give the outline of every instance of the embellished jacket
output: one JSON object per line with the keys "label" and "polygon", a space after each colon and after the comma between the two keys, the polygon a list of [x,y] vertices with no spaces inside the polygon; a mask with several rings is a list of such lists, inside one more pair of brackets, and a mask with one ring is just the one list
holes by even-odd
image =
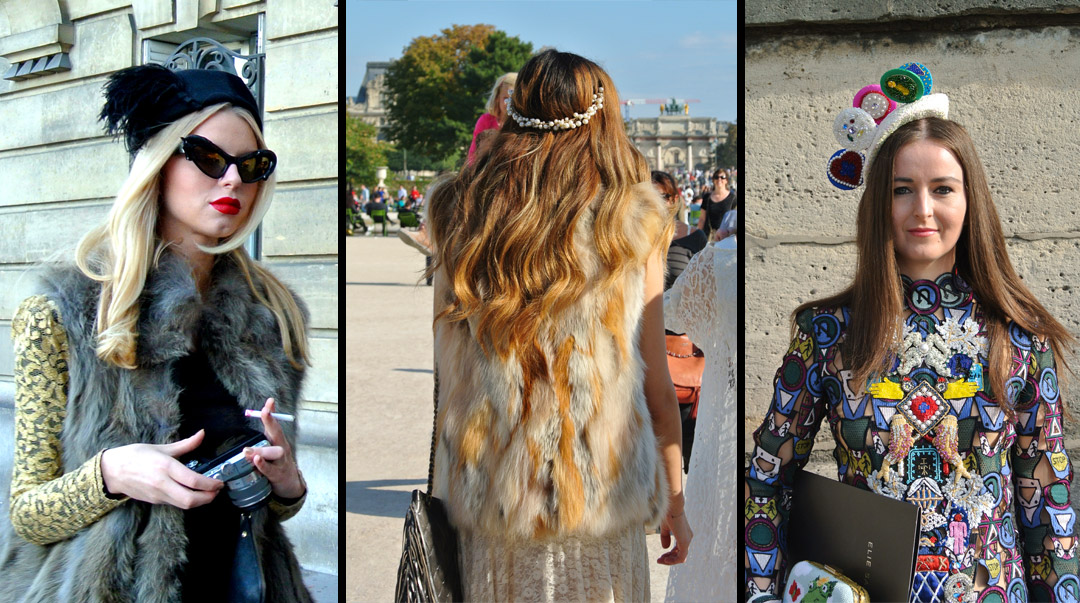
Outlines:
{"label": "embellished jacket", "polygon": [[[641,264],[626,271],[610,289],[598,287],[603,271],[592,235],[592,217],[585,217],[577,225],[573,241],[588,288],[563,315],[544,321],[537,344],[546,356],[549,379],[526,385],[516,355],[502,361],[496,354],[486,355],[476,340],[472,321],[438,322],[435,329],[435,363],[439,381],[437,430],[438,440],[434,471],[434,495],[445,501],[452,523],[461,528],[512,538],[555,538],[567,535],[602,535],[648,522],[659,523],[667,504],[666,478],[644,393],[644,367],[638,348],[638,333],[644,305],[644,263],[650,250],[639,249]],[[628,231],[653,223],[666,225],[668,218],[660,200],[651,187],[634,201],[632,219],[627,220],[627,239],[645,247],[654,243],[641,233]],[[449,302],[444,273],[436,276],[436,313]]]}
{"label": "embellished jacket", "polygon": [[827,417],[836,442],[834,456],[840,481],[922,507],[915,576],[911,597],[913,601],[946,601],[946,593],[962,600],[1075,600],[1080,585],[1077,576],[1075,513],[1070,504],[1071,464],[1065,450],[1056,372],[1051,347],[1013,323],[1007,324],[1012,361],[1003,392],[1016,415],[1010,422],[986,376],[988,349],[985,321],[967,283],[956,273],[946,273],[934,280],[904,281],[906,307],[904,336],[890,371],[865,383],[854,383],[840,348],[851,318],[848,308],[817,308],[797,316],[797,332],[775,378],[771,411],[754,435],[755,449],[745,476],[749,494],[744,506],[746,559],[744,585],[750,596],[768,590],[780,597],[785,567],[787,523],[794,475],[807,461],[820,423]]}
{"label": "embellished jacket", "polygon": [[[277,322],[270,310],[255,300],[239,267],[229,255],[215,259],[211,289],[201,298],[186,262],[167,252],[147,280],[140,302],[135,370],[109,366],[95,356],[95,316],[100,286],[72,266],[49,269],[44,275],[42,292],[57,310],[66,336],[67,402],[60,439],[63,475],[86,470],[103,449],[134,443],[165,444],[176,440],[180,422],[179,391],[171,377],[172,363],[193,351],[198,340],[224,386],[244,408],[260,409],[266,398],[273,396],[282,412],[295,413],[303,372],[290,365],[282,348]],[[5,516],[0,520],[0,601],[127,601],[170,602],[180,601],[179,569],[184,562],[187,541],[181,509],[127,499],[70,537],[47,545],[34,544],[17,535]],[[266,601],[310,601],[295,555],[275,513],[265,507],[252,513],[254,536],[266,580]],[[282,424],[288,441],[295,441],[295,425]]]}

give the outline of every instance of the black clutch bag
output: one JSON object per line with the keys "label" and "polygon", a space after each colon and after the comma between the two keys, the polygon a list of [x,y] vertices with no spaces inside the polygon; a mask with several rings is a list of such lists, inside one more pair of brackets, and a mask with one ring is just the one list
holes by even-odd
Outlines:
{"label": "black clutch bag", "polygon": [[[462,601],[463,597],[458,560],[458,541],[456,532],[450,523],[442,502],[430,494],[432,488],[436,434],[434,425],[426,491],[413,490],[411,503],[406,513],[403,531],[403,547],[398,569],[395,592],[395,602],[440,602]],[[438,374],[436,370],[435,377],[435,413],[437,422],[438,386]]]}

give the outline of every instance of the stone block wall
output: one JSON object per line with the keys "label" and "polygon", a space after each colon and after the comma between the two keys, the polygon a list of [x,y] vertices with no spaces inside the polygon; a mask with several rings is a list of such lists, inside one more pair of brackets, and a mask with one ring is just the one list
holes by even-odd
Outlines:
{"label": "stone block wall", "polygon": [[[1080,216],[1074,201],[1080,194],[1074,159],[1080,149],[1076,134],[1080,121],[1080,5],[1058,2],[990,2],[972,0],[941,4],[908,1],[747,3],[745,67],[746,156],[742,198],[745,206],[745,449],[752,450],[752,435],[770,403],[773,377],[790,338],[790,312],[802,302],[832,294],[850,282],[854,267],[855,214],[860,191],[842,192],[825,179],[825,162],[840,147],[831,132],[834,117],[863,85],[877,82],[883,72],[909,61],[921,61],[933,71],[935,91],[950,95],[950,117],[966,127],[976,143],[1004,229],[1010,258],[1027,286],[1075,334],[1080,334],[1080,307],[1074,305],[1076,287],[1080,286]],[[815,450],[832,451],[832,437],[823,429]],[[1074,450],[1080,441],[1070,437]]]}
{"label": "stone block wall", "polygon": [[12,356],[9,321],[18,303],[32,291],[33,282],[26,272],[49,255],[71,249],[88,228],[103,219],[129,168],[123,144],[105,135],[97,119],[103,100],[100,87],[115,70],[145,63],[149,43],[179,44],[192,37],[209,37],[224,43],[251,45],[262,17],[265,59],[264,136],[279,158],[277,193],[262,227],[262,261],[305,300],[311,312],[310,334],[312,362],[302,395],[298,459],[311,489],[304,511],[285,524],[305,568],[337,574],[338,273],[337,226],[338,9],[332,0],[217,0],[87,0],[12,2],[0,0],[0,74],[37,58],[65,54],[71,68],[20,80],[0,79],[0,122],[5,123],[0,141],[0,483],[10,478],[12,420]]}

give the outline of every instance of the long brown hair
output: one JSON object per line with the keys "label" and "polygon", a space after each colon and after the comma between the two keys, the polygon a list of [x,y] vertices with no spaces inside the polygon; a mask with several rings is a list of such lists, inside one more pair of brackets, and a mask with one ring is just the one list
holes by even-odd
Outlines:
{"label": "long brown hair", "polygon": [[868,172],[865,189],[858,208],[856,240],[858,255],[855,277],[852,283],[839,294],[800,305],[792,315],[792,321],[801,312],[810,308],[847,306],[851,308],[851,320],[843,347],[844,358],[853,372],[853,384],[863,384],[873,373],[883,373],[895,354],[894,344],[902,330],[903,292],[892,237],[892,196],[893,162],[900,149],[915,141],[930,140],[951,151],[962,167],[967,206],[963,229],[956,246],[955,266],[958,273],[970,284],[983,315],[990,345],[988,378],[991,390],[1000,405],[1012,417],[1013,411],[1004,386],[1010,363],[1008,320],[1049,342],[1059,365],[1067,369],[1063,352],[1075,339],[1044,307],[1026,287],[1014,270],[1007,252],[998,214],[991,197],[984,170],[968,132],[957,123],[934,116],[907,123],[885,140]]}
{"label": "long brown hair", "polygon": [[[617,334],[621,330],[622,302],[617,284],[626,271],[644,266],[648,256],[670,239],[671,220],[652,185],[646,162],[625,134],[615,88],[609,76],[596,64],[577,55],[548,50],[534,56],[520,69],[510,102],[518,114],[542,120],[558,119],[585,112],[602,86],[604,106],[586,123],[572,130],[556,131],[521,127],[512,119],[506,120],[488,151],[458,173],[437,183],[429,194],[429,225],[435,248],[430,274],[442,269],[448,277],[449,306],[434,319],[455,322],[475,318],[474,335],[486,353],[495,352],[503,361],[515,353],[527,382],[548,377],[547,360],[538,343],[545,321],[555,320],[590,288],[606,293],[611,303],[603,325]],[[574,236],[579,224],[590,226],[596,254],[603,269],[599,282],[586,282]],[[624,355],[632,342],[619,342]],[[642,212],[642,203],[656,206]]]}

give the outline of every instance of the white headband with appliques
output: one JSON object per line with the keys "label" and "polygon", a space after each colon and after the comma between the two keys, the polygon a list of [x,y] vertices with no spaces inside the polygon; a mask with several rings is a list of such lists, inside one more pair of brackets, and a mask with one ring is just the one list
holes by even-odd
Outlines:
{"label": "white headband with appliques", "polygon": [[851,107],[843,109],[834,120],[833,133],[843,148],[832,155],[827,162],[827,176],[830,183],[843,190],[852,190],[862,185],[880,146],[889,136],[906,123],[928,117],[948,118],[949,100],[945,93],[930,94],[933,84],[931,73],[923,64],[912,62],[884,73],[879,84],[866,85],[856,93]]}

